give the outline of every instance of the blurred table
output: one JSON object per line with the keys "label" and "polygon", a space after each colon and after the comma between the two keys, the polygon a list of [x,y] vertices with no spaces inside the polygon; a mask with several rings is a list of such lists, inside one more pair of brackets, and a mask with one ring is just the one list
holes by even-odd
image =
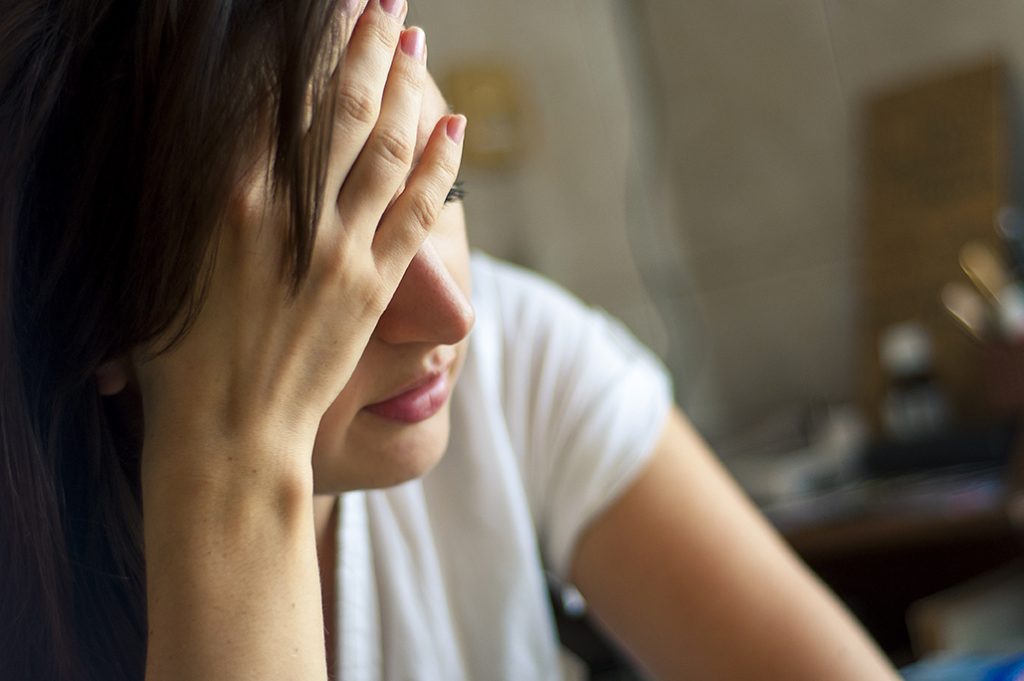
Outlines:
{"label": "blurred table", "polygon": [[898,665],[914,660],[906,625],[906,609],[916,601],[1024,556],[1024,486],[1019,485],[1021,456],[1014,454],[1009,465],[998,467],[959,467],[879,480],[867,480],[824,493],[763,509],[797,552],[849,606]]}

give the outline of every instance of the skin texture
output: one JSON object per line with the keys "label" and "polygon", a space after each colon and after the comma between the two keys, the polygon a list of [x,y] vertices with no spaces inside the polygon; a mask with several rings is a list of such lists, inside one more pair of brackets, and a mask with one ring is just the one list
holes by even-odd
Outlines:
{"label": "skin texture", "polygon": [[765,681],[896,681],[900,678],[852,618],[789,549],[734,483],[681,413],[673,411],[647,467],[631,487],[584,532],[576,551],[571,574],[593,611],[612,634],[628,648],[653,677],[661,680],[754,679]]}
{"label": "skin texture", "polygon": [[[449,385],[455,385],[465,357],[474,315],[469,301],[471,282],[464,213],[460,202],[448,203],[422,249],[416,256],[376,328],[350,382],[322,419],[313,452],[314,483],[317,495],[314,499],[315,532],[322,587],[328,669],[334,670],[336,642],[332,637],[335,618],[336,516],[336,494],[347,489],[378,487],[401,483],[424,474],[439,461],[447,445],[450,423],[450,400],[438,413],[418,424],[398,424],[364,411],[365,406],[394,393],[392,388],[426,367],[449,364]],[[430,131],[428,122],[442,115],[448,108],[437,86],[430,80],[425,91],[419,138],[423,145]]]}
{"label": "skin texture", "polygon": [[[327,679],[323,613],[315,537],[313,454],[324,417],[345,389],[356,407],[382,399],[422,371],[421,363],[435,357],[454,366],[459,353],[450,348],[441,357],[437,343],[458,343],[471,325],[463,319],[444,339],[418,337],[418,325],[386,320],[386,309],[410,299],[397,291],[406,276],[438,297],[453,281],[423,243],[435,226],[458,170],[465,119],[447,114],[425,124],[431,131],[414,166],[426,78],[422,34],[416,29],[403,30],[404,3],[375,3],[362,14],[348,44],[345,65],[330,74],[337,108],[324,193],[338,200],[322,213],[308,278],[293,298],[280,275],[284,206],[277,205],[258,161],[239,185],[213,251],[209,294],[188,334],[165,354],[137,348],[129,363],[143,401],[145,432],[141,468],[148,612],[147,680]],[[379,434],[413,473],[432,463],[448,435],[445,427],[427,429],[410,440]],[[122,386],[128,378],[105,366],[99,378],[101,390]],[[366,350],[372,337],[388,345],[410,346],[397,355]],[[350,430],[330,419],[327,430],[345,444]],[[376,376],[373,358],[396,363],[394,373]],[[353,468],[376,474],[392,466],[385,460]],[[326,444],[330,457],[358,459],[357,449],[334,450]],[[382,382],[353,379],[360,372]],[[410,441],[431,444],[417,450]]]}
{"label": "skin texture", "polygon": [[[460,203],[446,203],[421,249],[414,257],[373,332],[351,377],[321,419],[313,450],[314,493],[321,496],[315,503],[318,538],[322,537],[336,495],[344,491],[392,486],[423,475],[438,462],[447,445],[449,428],[449,403],[427,420],[414,424],[398,423],[367,412],[364,408],[391,396],[418,376],[443,367],[451,387],[455,386],[465,357],[468,338],[475,316],[470,302],[471,280],[464,214]],[[425,75],[422,105],[417,126],[413,168],[417,165],[436,123],[450,109],[429,73]],[[361,14],[369,4],[364,0],[357,0],[355,14]]]}
{"label": "skin texture", "polygon": [[[343,354],[330,361],[352,365],[332,392],[325,383],[323,407],[308,442],[300,438],[290,455],[311,457],[310,475],[297,483],[293,476],[243,477],[235,484],[213,472],[198,489],[193,479],[178,487],[151,466],[146,489],[147,562],[155,565],[151,624],[164,634],[153,648],[156,664],[146,678],[325,678],[323,649],[313,643],[327,622],[327,668],[332,668],[336,495],[346,490],[389,486],[424,475],[438,462],[448,444],[449,405],[419,424],[398,423],[367,412],[366,407],[387,398],[421,374],[444,366],[454,387],[464,360],[473,319],[468,249],[461,205],[445,205],[375,322],[367,325],[365,344],[357,354]],[[723,679],[852,680],[898,678],[854,622],[795,558],[731,482],[678,411],[670,419],[647,469],[621,498],[594,521],[582,537],[573,561],[573,576],[601,620],[657,679]],[[259,438],[246,441],[191,441],[206,460],[211,450],[225,460],[241,455],[258,464],[280,459],[283,450]],[[427,78],[417,116],[414,160],[422,158],[447,108],[435,85]],[[101,367],[96,378],[102,393],[113,394],[138,377],[131,363],[124,359]],[[183,445],[162,443],[146,452],[157,461],[181,461]],[[218,619],[195,618],[194,612],[213,603],[224,611],[232,639],[218,639],[226,625]],[[341,139],[347,166],[351,166],[361,145]],[[274,594],[277,601],[261,600],[254,610],[250,593]],[[195,652],[208,641],[209,660]],[[347,208],[359,212],[358,198]],[[397,201],[388,212],[400,214]]]}
{"label": "skin texture", "polygon": [[[474,315],[469,299],[471,290],[469,255],[462,205],[455,202],[446,205],[422,249],[414,257],[394,296],[381,317],[350,380],[322,418],[313,452],[315,490],[319,494],[334,495],[348,489],[386,487],[421,476],[436,464],[447,446],[449,423],[449,403],[435,415],[417,424],[396,423],[364,411],[366,406],[385,399],[412,379],[433,367],[448,366],[449,384],[454,386],[464,360]],[[424,94],[419,143],[424,146],[431,124],[447,112],[447,104],[431,80]]]}

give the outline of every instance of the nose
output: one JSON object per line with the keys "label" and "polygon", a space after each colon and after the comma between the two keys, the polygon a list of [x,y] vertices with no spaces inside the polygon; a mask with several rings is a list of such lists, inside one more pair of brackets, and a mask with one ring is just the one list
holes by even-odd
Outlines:
{"label": "nose", "polygon": [[377,339],[389,344],[424,343],[435,345],[452,345],[466,337],[472,328],[475,318],[474,311],[465,293],[447,267],[429,239],[413,259],[387,308],[378,322],[375,333]]}

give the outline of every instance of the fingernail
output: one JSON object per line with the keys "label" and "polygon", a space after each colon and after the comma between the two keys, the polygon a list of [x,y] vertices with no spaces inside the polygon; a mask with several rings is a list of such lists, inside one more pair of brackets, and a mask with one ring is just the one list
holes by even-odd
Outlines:
{"label": "fingernail", "polygon": [[422,61],[424,52],[425,40],[425,35],[421,28],[415,27],[404,30],[400,38],[400,43],[402,51],[407,55]]}
{"label": "fingernail", "polygon": [[399,17],[401,12],[402,6],[405,0],[379,0],[381,8],[387,13],[395,17]]}
{"label": "fingernail", "polygon": [[462,142],[465,133],[467,118],[462,115],[456,115],[449,118],[446,125],[446,132],[448,136],[453,142],[458,143]]}

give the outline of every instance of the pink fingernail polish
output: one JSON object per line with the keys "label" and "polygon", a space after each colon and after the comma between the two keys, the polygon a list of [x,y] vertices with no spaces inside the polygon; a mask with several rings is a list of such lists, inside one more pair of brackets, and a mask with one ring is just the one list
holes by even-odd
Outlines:
{"label": "pink fingernail polish", "polygon": [[465,116],[461,115],[456,115],[449,118],[446,124],[446,133],[451,140],[456,143],[461,143],[463,139],[466,127],[467,120]]}
{"label": "pink fingernail polish", "polygon": [[400,38],[400,43],[402,51],[409,56],[419,60],[423,59],[425,43],[425,35],[421,28],[413,27],[404,31]]}
{"label": "pink fingernail polish", "polygon": [[387,13],[395,17],[399,17],[401,12],[402,6],[405,0],[379,0],[381,8]]}

